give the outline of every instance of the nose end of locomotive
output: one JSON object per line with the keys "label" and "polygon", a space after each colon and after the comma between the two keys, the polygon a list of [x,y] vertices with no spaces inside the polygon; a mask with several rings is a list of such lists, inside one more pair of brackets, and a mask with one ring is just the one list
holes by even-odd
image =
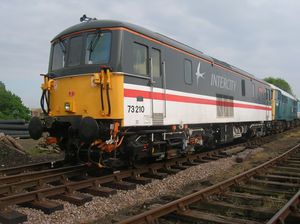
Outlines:
{"label": "nose end of locomotive", "polygon": [[29,130],[30,137],[35,140],[39,140],[37,139],[41,138],[43,131],[43,126],[41,121],[38,117],[34,117],[30,120],[28,128]]}
{"label": "nose end of locomotive", "polygon": [[81,140],[82,141],[86,143],[90,143],[94,141],[98,138],[99,131],[99,127],[97,122],[96,121],[96,120],[91,117],[84,117],[81,121],[79,128],[79,136]]}

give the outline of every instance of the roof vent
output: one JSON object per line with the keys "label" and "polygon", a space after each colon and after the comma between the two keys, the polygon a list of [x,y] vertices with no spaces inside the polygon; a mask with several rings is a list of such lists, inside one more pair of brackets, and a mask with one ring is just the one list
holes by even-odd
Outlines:
{"label": "roof vent", "polygon": [[95,20],[97,20],[97,18],[94,18],[88,17],[84,14],[80,19],[80,22],[89,22]]}

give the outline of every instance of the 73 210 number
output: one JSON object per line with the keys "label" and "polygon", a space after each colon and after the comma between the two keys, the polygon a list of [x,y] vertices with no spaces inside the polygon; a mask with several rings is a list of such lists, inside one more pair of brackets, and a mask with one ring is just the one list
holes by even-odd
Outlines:
{"label": "73 210 number", "polygon": [[128,113],[144,113],[145,109],[144,106],[140,106],[128,105]]}

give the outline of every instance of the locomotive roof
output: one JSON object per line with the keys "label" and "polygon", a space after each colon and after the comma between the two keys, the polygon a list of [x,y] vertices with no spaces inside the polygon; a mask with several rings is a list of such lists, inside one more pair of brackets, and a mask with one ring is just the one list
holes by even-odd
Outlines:
{"label": "locomotive roof", "polygon": [[240,69],[225,62],[212,57],[207,55],[202,52],[191,47],[166,36],[152,31],[137,25],[126,22],[113,20],[91,20],[86,22],[82,22],[66,29],[54,37],[52,41],[54,41],[59,38],[66,35],[77,32],[85,30],[104,28],[109,28],[120,27],[127,28],[134,31],[152,38],[161,42],[182,50],[211,62],[212,63],[217,64],[223,67],[245,76],[256,80],[266,85],[269,85],[266,82],[257,78],[251,74]]}
{"label": "locomotive roof", "polygon": [[292,95],[287,92],[272,84],[268,84],[270,85],[272,89],[280,90],[282,94],[283,95],[284,95],[294,100],[298,101],[298,99]]}
{"label": "locomotive roof", "polygon": [[200,51],[188,46],[173,39],[158,33],[149,30],[140,26],[126,22],[113,20],[91,20],[91,21],[79,23],[66,29],[53,38],[52,42],[53,41],[58,38],[69,34],[84,30],[94,29],[105,28],[124,27],[137,32],[153,38],[160,41],[173,46],[192,53],[212,62],[214,62],[212,58],[208,56],[203,54],[204,53]]}

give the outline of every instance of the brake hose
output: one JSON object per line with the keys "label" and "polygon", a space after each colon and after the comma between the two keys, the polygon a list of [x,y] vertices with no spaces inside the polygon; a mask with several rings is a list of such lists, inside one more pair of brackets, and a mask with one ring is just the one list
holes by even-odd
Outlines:
{"label": "brake hose", "polygon": [[107,82],[106,87],[106,93],[107,97],[108,109],[108,115],[112,114],[111,113],[110,97],[109,94],[109,85]]}
{"label": "brake hose", "polygon": [[[40,100],[40,104],[43,112],[44,114],[48,114],[49,112],[49,103],[46,95],[47,91],[48,90],[43,90],[42,95]],[[45,106],[45,102],[46,101],[47,106],[47,110],[46,112]]]}
{"label": "brake hose", "polygon": [[104,108],[103,97],[103,83],[101,83],[100,86],[100,92],[101,104],[102,112],[104,112]]}
{"label": "brake hose", "polygon": [[47,113],[46,112],[44,108],[44,91],[43,89],[42,94],[40,100],[40,105],[43,112],[43,113]]}

